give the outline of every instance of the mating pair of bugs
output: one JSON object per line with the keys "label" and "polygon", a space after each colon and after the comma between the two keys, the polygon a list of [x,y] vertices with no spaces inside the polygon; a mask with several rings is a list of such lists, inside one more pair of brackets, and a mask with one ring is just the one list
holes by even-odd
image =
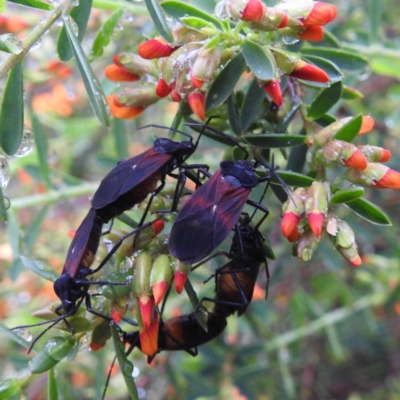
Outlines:
{"label": "mating pair of bugs", "polygon": [[[99,244],[103,225],[145,199],[150,194],[150,199],[138,229],[128,235],[133,235],[149,225],[143,223],[152,201],[165,185],[166,175],[175,176],[178,180],[170,211],[176,211],[178,202],[187,178],[194,180],[198,188],[180,210],[171,231],[169,241],[171,255],[185,264],[192,264],[203,259],[219,246],[236,224],[236,233],[230,254],[231,261],[248,257],[247,246],[243,229],[250,227],[248,218],[242,225],[237,224],[246,202],[263,211],[264,215],[254,229],[258,238],[258,228],[268,214],[267,208],[248,199],[251,190],[261,182],[269,181],[271,177],[270,171],[264,176],[260,178],[256,175],[253,163],[249,161],[222,161],[220,168],[214,175],[209,174],[207,165],[198,164],[186,165],[186,160],[195,152],[204,129],[212,129],[206,123],[195,144],[191,141],[175,142],[169,139],[156,139],[154,146],[141,154],[118,164],[102,181],[92,200],[92,206],[78,229],[70,246],[61,276],[54,282],[54,289],[62,304],[56,308],[56,313],[64,312],[59,318],[42,323],[52,323],[39,337],[63,318],[68,325],[66,317],[73,315],[84,300],[88,311],[97,314],[91,307],[88,289],[91,284],[111,284],[107,281],[92,281],[88,278],[102,268],[126,237],[120,240],[96,269],[90,269]],[[234,312],[239,310],[238,305],[248,304],[249,296],[243,292],[243,285],[233,278],[243,300],[230,302],[234,310],[228,313],[215,307],[211,319],[217,316],[221,321]],[[191,171],[196,169],[210,178],[203,184]],[[223,294],[219,296],[217,283],[217,292],[216,301],[229,303],[228,295]],[[248,285],[252,291],[254,285],[252,278]],[[197,330],[196,324],[190,321],[189,326]],[[236,145],[234,140],[223,134],[218,132]],[[213,334],[207,334],[205,338],[206,342]],[[265,258],[260,261],[261,256],[256,258],[259,265]],[[172,172],[179,168],[178,175]],[[260,238],[254,242],[259,246]],[[235,293],[234,288],[226,292]],[[184,324],[182,318],[178,324]]]}

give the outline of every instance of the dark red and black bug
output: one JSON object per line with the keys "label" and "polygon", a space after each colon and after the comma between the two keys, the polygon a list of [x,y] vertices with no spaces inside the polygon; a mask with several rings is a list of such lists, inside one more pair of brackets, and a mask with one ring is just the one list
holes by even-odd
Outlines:
{"label": "dark red and black bug", "polygon": [[248,203],[264,212],[266,217],[268,213],[267,208],[248,199],[252,189],[262,182],[269,181],[271,177],[269,171],[265,176],[260,178],[256,175],[253,163],[246,161],[223,161],[220,165],[220,169],[205,183],[194,192],[179,212],[171,230],[169,244],[170,254],[185,264],[192,264],[205,258],[222,243],[237,222],[245,204]]}

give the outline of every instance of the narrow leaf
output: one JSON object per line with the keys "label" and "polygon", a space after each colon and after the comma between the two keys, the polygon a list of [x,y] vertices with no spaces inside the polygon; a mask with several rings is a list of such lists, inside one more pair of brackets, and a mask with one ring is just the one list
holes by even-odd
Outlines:
{"label": "narrow leaf", "polygon": [[20,145],[22,138],[24,127],[24,115],[23,92],[23,75],[22,64],[18,63],[13,67],[9,73],[4,92],[0,114],[0,144],[5,153],[9,155],[12,155],[16,153]]}
{"label": "narrow leaf", "polygon": [[123,160],[128,158],[128,144],[126,132],[125,121],[121,119],[115,118],[113,121],[113,132],[115,140],[115,148],[117,155],[118,159]]}
{"label": "narrow leaf", "polygon": [[161,6],[165,12],[174,18],[178,20],[181,18],[189,16],[196,17],[212,23],[214,25],[219,28],[222,26],[219,20],[211,15],[193,6],[180,1],[172,0],[162,1]]}
{"label": "narrow leaf", "polygon": [[[78,30],[78,36],[77,36],[79,43],[81,43],[85,34],[92,6],[93,0],[85,0],[83,1],[79,1],[79,4],[75,7],[74,7],[70,13],[70,17],[74,20],[77,26]],[[58,36],[57,43],[57,52],[60,59],[65,62],[69,61],[73,56],[73,52],[69,43],[65,29],[65,26],[63,26],[60,31]]]}
{"label": "narrow leaf", "polygon": [[182,23],[192,28],[192,29],[199,30],[206,27],[211,28],[215,28],[214,24],[211,23],[201,18],[195,17],[183,17],[179,19]]}
{"label": "narrow leaf", "polygon": [[234,57],[217,77],[213,83],[207,95],[206,104],[206,111],[217,107],[223,103],[226,99],[232,92],[236,84],[240,78],[245,69],[246,65],[245,59],[241,53],[240,53]]}
{"label": "narrow leaf", "polygon": [[52,282],[53,282],[60,276],[49,266],[39,261],[34,261],[27,258],[28,257],[21,256],[21,259],[24,266],[34,272],[38,275]]}
{"label": "narrow leaf", "polygon": [[305,48],[301,50],[302,54],[308,55],[312,55],[327,59],[331,61],[335,64],[341,69],[354,70],[364,69],[368,66],[368,62],[367,58],[358,54],[348,50],[329,48],[314,47],[312,48]]}
{"label": "narrow leaf", "polygon": [[242,138],[248,143],[257,147],[262,148],[276,148],[296,146],[304,144],[305,136],[295,135],[288,135],[272,133],[270,134],[251,134],[243,135]]}
{"label": "narrow leaf", "polygon": [[249,88],[245,97],[240,113],[240,124],[242,132],[248,129],[254,121],[256,117],[262,102],[265,98],[265,91],[259,86],[258,81],[254,79]]}
{"label": "narrow leaf", "polygon": [[7,0],[11,3],[13,3],[25,6],[34,8],[48,11],[52,10],[53,7],[52,6],[41,1],[35,0]]}
{"label": "narrow leaf", "polygon": [[310,119],[315,119],[322,116],[327,112],[340,100],[342,92],[342,82],[336,82],[328,88],[322,89],[318,95],[314,99],[311,104],[309,108],[307,117]]}
{"label": "narrow leaf", "polygon": [[364,95],[359,91],[355,89],[348,86],[344,86],[342,90],[342,99],[351,100],[356,100],[364,98]]}
{"label": "narrow leaf", "polygon": [[245,59],[247,64],[251,70],[258,79],[262,81],[268,81],[274,79],[276,70],[275,60],[271,52],[253,41],[248,39],[244,39],[241,51]]}
{"label": "narrow leaf", "polygon": [[5,222],[7,221],[7,208],[5,202],[6,201],[4,195],[3,190],[0,186],[0,219]]}
{"label": "narrow leaf", "polygon": [[0,324],[0,332],[5,336],[27,349],[30,347],[31,343],[21,337],[15,332],[11,330],[1,323]]}
{"label": "narrow leaf", "polygon": [[[278,169],[277,173],[281,178],[288,186],[303,187],[307,187],[311,186],[314,181],[314,179],[306,175],[290,171],[279,171]],[[280,183],[277,179],[273,177],[273,181],[277,183]]]}
{"label": "narrow leaf", "polygon": [[227,100],[227,108],[229,123],[233,131],[236,135],[240,135],[241,133],[241,129],[239,119],[239,112],[237,104],[236,99],[235,93],[231,93]]}
{"label": "narrow leaf", "polygon": [[371,44],[376,44],[380,43],[381,39],[381,35],[380,34],[382,27],[383,1],[378,0],[369,0],[369,9],[368,11],[370,24],[369,35]]}
{"label": "narrow leaf", "polygon": [[379,225],[385,225],[389,226],[392,225],[390,219],[382,209],[376,205],[363,198],[359,198],[350,202],[345,203],[345,205],[358,215],[372,223]]}
{"label": "narrow leaf", "polygon": [[67,17],[63,14],[63,19],[67,34],[69,40],[82,78],[94,112],[102,125],[108,127],[109,125],[109,108],[102,88],[98,80],[94,74],[88,61],[73,31],[73,29]]}
{"label": "narrow leaf", "polygon": [[173,41],[172,33],[171,32],[166,21],[163,11],[158,1],[159,0],[145,0],[145,3],[151,17],[156,28],[159,33],[168,43],[172,43]]}
{"label": "narrow leaf", "polygon": [[198,321],[200,326],[206,331],[208,330],[207,319],[207,313],[205,309],[203,308],[198,308],[199,302],[200,302],[197,296],[197,294],[192,285],[189,279],[187,279],[185,283],[185,290],[188,296],[194,310],[196,310],[195,315]]}
{"label": "narrow leaf", "polygon": [[340,140],[350,142],[352,142],[356,136],[357,136],[362,124],[362,115],[360,114],[352,119],[346,124],[334,135],[332,139]]}
{"label": "narrow leaf", "polygon": [[0,35],[0,50],[6,52],[13,54],[17,54],[21,53],[23,49],[22,47],[22,43],[15,35],[10,33],[8,33]]}
{"label": "narrow leaf", "polygon": [[337,204],[346,203],[350,201],[352,201],[363,196],[364,194],[364,188],[362,187],[351,187],[349,188],[341,189],[335,192],[332,197],[331,202],[333,204]]}
{"label": "narrow leaf", "polygon": [[330,79],[331,84],[342,80],[344,75],[343,74],[339,68],[332,62],[324,58],[311,55],[307,55],[309,56],[304,57],[304,59],[309,61],[313,64],[322,69],[327,73]]}
{"label": "narrow leaf", "polygon": [[121,8],[114,11],[110,16],[104,23],[98,32],[95,39],[93,43],[90,58],[92,59],[101,56],[103,53],[103,49],[110,43],[111,37],[114,31],[114,30],[122,16],[124,11],[122,8]]}
{"label": "narrow leaf", "polygon": [[111,325],[111,330],[113,341],[114,347],[119,365],[126,385],[129,393],[133,400],[138,400],[138,394],[134,379],[132,376],[133,366],[132,362],[129,361],[125,352],[124,346],[121,340],[118,332],[114,325]]}

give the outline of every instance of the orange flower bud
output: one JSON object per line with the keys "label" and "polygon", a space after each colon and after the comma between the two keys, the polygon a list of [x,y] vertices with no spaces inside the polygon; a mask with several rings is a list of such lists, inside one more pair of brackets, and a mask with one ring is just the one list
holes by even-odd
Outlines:
{"label": "orange flower bud", "polygon": [[243,11],[241,13],[241,19],[244,21],[256,21],[260,20],[263,16],[264,12],[264,7],[263,3],[259,0],[249,0]]}
{"label": "orange flower bud", "polygon": [[370,162],[385,162],[390,160],[391,156],[391,152],[388,150],[381,147],[366,145],[364,146],[360,146],[359,148],[360,150]]}
{"label": "orange flower bud", "polygon": [[323,154],[326,160],[331,161],[335,161],[340,163],[349,168],[353,168],[359,170],[364,170],[367,166],[368,161],[364,155],[354,144],[347,142],[339,140],[330,140],[323,148]]}
{"label": "orange flower bud", "polygon": [[298,232],[297,226],[301,218],[301,217],[290,211],[284,214],[282,219],[281,226],[282,233],[284,237],[288,238],[291,236],[293,232]]}
{"label": "orange flower bud", "polygon": [[346,178],[350,181],[354,183],[377,188],[386,189],[400,189],[400,173],[396,171],[391,169],[384,165],[379,163],[368,163],[367,168],[362,171],[358,171],[353,169],[349,169],[346,173]]}
{"label": "orange flower bud", "polygon": [[326,72],[320,68],[308,63],[303,60],[299,60],[295,63],[293,71],[288,74],[289,76],[297,78],[311,81],[324,83],[329,82],[330,79]]}
{"label": "orange flower bud", "polygon": [[115,117],[117,118],[124,119],[133,119],[141,115],[145,108],[144,106],[135,106],[137,107],[132,106],[130,107],[119,104],[117,100],[116,99],[116,95],[111,95],[106,97],[109,105],[111,114]]}
{"label": "orange flower bud", "polygon": [[288,242],[293,243],[299,240],[300,234],[300,232],[297,226],[295,228],[290,234],[287,238]]}
{"label": "orange flower bud", "polygon": [[350,262],[353,266],[357,267],[361,265],[362,264],[362,260],[358,253],[356,243],[352,243],[354,244],[348,248],[344,248],[340,246],[335,247],[345,259]]}
{"label": "orange flower bud", "polygon": [[130,53],[120,53],[113,56],[113,61],[115,65],[120,67],[133,74],[139,76],[147,74],[156,75],[158,72],[157,63],[154,61],[145,60],[145,59],[136,54]]}
{"label": "orange flower bud", "polygon": [[315,237],[319,238],[321,235],[323,223],[328,209],[328,199],[330,196],[330,188],[328,182],[315,181],[307,190],[307,197],[305,203],[305,209],[308,221],[311,229],[315,236]]}
{"label": "orange flower bud", "polygon": [[347,160],[343,159],[343,164],[347,167],[353,168],[360,171],[364,170],[367,166],[367,160],[364,155],[360,150],[356,149],[354,152]]}
{"label": "orange flower bud", "polygon": [[153,315],[155,310],[155,303],[154,298],[151,294],[151,296],[147,295],[142,295],[138,297],[137,298],[140,312],[142,321],[145,328],[149,328],[153,319]]}
{"label": "orange flower bud", "polygon": [[173,47],[168,44],[162,37],[158,37],[139,44],[138,49],[138,53],[142,58],[147,59],[152,59],[170,56],[178,47]]}
{"label": "orange flower bud", "polygon": [[319,238],[321,235],[323,223],[325,218],[325,214],[321,212],[310,212],[307,216],[307,217],[310,227],[316,238]]}
{"label": "orange flower bud", "polygon": [[187,98],[189,105],[194,114],[196,114],[199,119],[204,120],[205,120],[205,94],[202,92],[195,92],[188,95]]}
{"label": "orange flower bud", "polygon": [[158,97],[163,98],[167,96],[171,93],[172,89],[172,87],[165,82],[162,78],[160,78],[157,84],[156,89],[156,93]]}
{"label": "orange flower bud", "polygon": [[[11,16],[9,17],[1,16],[0,23],[0,34],[1,33],[18,33],[28,28],[29,28],[29,24],[26,23],[24,19],[23,19],[18,16]],[[1,27],[5,27],[4,32],[2,28]]]}
{"label": "orange flower bud", "polygon": [[188,273],[185,273],[180,271],[176,271],[174,276],[175,282],[175,288],[177,293],[180,294],[183,290],[184,287],[188,276]]}
{"label": "orange flower bud", "polygon": [[46,67],[47,71],[56,73],[55,74],[55,75],[62,79],[70,77],[72,74],[72,69],[67,65],[63,63],[58,60],[52,60],[47,62]]}
{"label": "orange flower bud", "polygon": [[140,339],[140,347],[142,352],[147,355],[151,356],[155,355],[158,349],[158,345],[159,323],[159,318],[157,313],[155,313],[154,318],[152,322],[149,327],[144,329],[140,329],[139,337]]}
{"label": "orange flower bud", "polygon": [[171,93],[171,99],[176,102],[180,102],[181,101],[181,97],[179,93],[177,91],[173,90]]}
{"label": "orange flower bud", "polygon": [[140,80],[140,76],[134,74],[129,72],[123,68],[119,66],[112,64],[114,65],[110,65],[106,66],[105,71],[105,76],[110,80],[116,82],[132,82]]}
{"label": "orange flower bud", "polygon": [[373,129],[374,125],[374,120],[371,116],[367,115],[362,117],[362,125],[358,134],[361,135],[362,135],[369,132]]}
{"label": "orange flower bud", "polygon": [[337,13],[337,9],[334,5],[326,3],[320,2],[314,2],[312,8],[310,12],[306,18],[301,18],[300,20],[304,26],[322,26],[330,22],[336,18]]}
{"label": "orange flower bud", "polygon": [[382,178],[376,181],[374,187],[379,188],[395,189],[396,190],[400,189],[400,173],[396,171],[389,168],[388,167],[386,172],[382,177]]}
{"label": "orange flower bud", "polygon": [[324,36],[324,32],[322,27],[318,26],[307,26],[302,32],[297,34],[298,38],[302,40],[307,40],[317,42],[322,40]]}
{"label": "orange flower bud", "polygon": [[280,82],[277,80],[271,80],[263,85],[262,87],[271,98],[278,107],[282,106],[283,100],[282,93],[280,85]]}

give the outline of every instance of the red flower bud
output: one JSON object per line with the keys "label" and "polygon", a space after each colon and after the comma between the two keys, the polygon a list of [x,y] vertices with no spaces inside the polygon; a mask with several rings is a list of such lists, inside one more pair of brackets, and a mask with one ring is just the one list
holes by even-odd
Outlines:
{"label": "red flower bud", "polygon": [[316,82],[320,82],[324,83],[329,82],[330,79],[326,72],[318,67],[317,67],[302,60],[299,60],[295,63],[293,71],[288,74],[289,76],[297,78]]}
{"label": "red flower bud", "polygon": [[283,101],[281,89],[280,84],[278,80],[271,80],[263,85],[262,87],[271,98],[278,107],[282,106]]}
{"label": "red flower bud", "polygon": [[241,19],[244,21],[256,21],[260,20],[263,16],[264,12],[264,7],[263,3],[259,0],[249,0],[246,6],[242,12],[241,13]]}
{"label": "red flower bud", "polygon": [[180,271],[176,271],[174,276],[176,292],[179,294],[182,292],[186,282],[188,275],[188,273],[185,273]]}
{"label": "red flower bud", "polygon": [[181,100],[181,97],[179,93],[174,90],[171,93],[171,97],[173,101],[178,102],[182,101]]}
{"label": "red flower bud", "polygon": [[281,228],[283,236],[287,238],[291,236],[293,232],[298,232],[297,226],[301,218],[300,216],[290,211],[284,214],[282,220],[281,224]]}
{"label": "red flower bud", "polygon": [[170,56],[179,46],[175,47],[170,46],[163,38],[159,37],[158,38],[152,39],[142,43],[138,47],[138,53],[142,58],[147,59],[152,59]]}
{"label": "red flower bud", "polygon": [[160,303],[164,296],[168,288],[168,286],[166,282],[162,282],[162,281],[157,283],[152,286],[152,291],[154,298],[156,306],[157,305]]}
{"label": "red flower bud", "polygon": [[144,106],[125,106],[119,103],[116,99],[116,95],[111,95],[106,97],[109,105],[111,114],[115,117],[121,119],[133,119],[141,115],[145,108]]}
{"label": "red flower bud", "polygon": [[396,171],[386,167],[387,169],[386,173],[382,176],[382,178],[376,181],[374,187],[377,188],[382,188],[393,189],[397,190],[400,189],[400,173]]}
{"label": "red flower bud", "polygon": [[141,78],[137,75],[129,72],[123,68],[119,66],[112,64],[114,65],[108,65],[105,69],[105,76],[110,80],[116,82],[132,82],[137,81]]}
{"label": "red flower bud", "polygon": [[172,89],[172,87],[165,82],[162,78],[160,78],[157,84],[156,89],[156,93],[158,97],[163,98],[167,96],[171,93]]}
{"label": "red flower bud", "polygon": [[324,36],[324,32],[322,27],[318,26],[308,26],[307,28],[300,33],[297,34],[300,39],[303,40],[307,40],[317,42],[322,40]]}
{"label": "red flower bud", "polygon": [[46,67],[47,71],[52,72],[58,77],[62,79],[70,77],[72,74],[72,69],[67,65],[57,60],[52,60],[47,62]]}
{"label": "red flower bud", "polygon": [[155,310],[155,305],[154,296],[142,295],[137,298],[138,300],[139,308],[143,325],[145,328],[149,328],[153,319],[153,315]]}
{"label": "red flower bud", "polygon": [[282,15],[282,19],[280,23],[277,28],[280,29],[287,27],[289,23],[289,16],[287,14],[283,13],[284,14],[280,14]]}
{"label": "red flower bud", "polygon": [[307,218],[311,229],[315,237],[318,238],[321,236],[322,228],[325,217],[325,214],[321,212],[312,212],[307,215]]}
{"label": "red flower bud", "polygon": [[308,16],[304,19],[300,19],[304,26],[322,26],[330,22],[336,18],[337,13],[337,9],[334,5],[326,3],[320,2],[314,2],[311,10]]}
{"label": "red flower bud", "polygon": [[288,237],[287,235],[287,240],[291,243],[293,243],[299,240],[300,236],[300,230],[299,232],[297,225],[296,227],[291,233]]}
{"label": "red flower bud", "polygon": [[343,159],[343,164],[347,167],[353,168],[360,171],[364,170],[367,166],[368,162],[366,158],[362,152],[360,150],[356,149],[354,152],[347,160]]}
{"label": "red flower bud", "polygon": [[196,114],[199,119],[204,120],[205,120],[205,94],[202,92],[195,92],[188,95],[187,98],[189,105],[194,114]]}

